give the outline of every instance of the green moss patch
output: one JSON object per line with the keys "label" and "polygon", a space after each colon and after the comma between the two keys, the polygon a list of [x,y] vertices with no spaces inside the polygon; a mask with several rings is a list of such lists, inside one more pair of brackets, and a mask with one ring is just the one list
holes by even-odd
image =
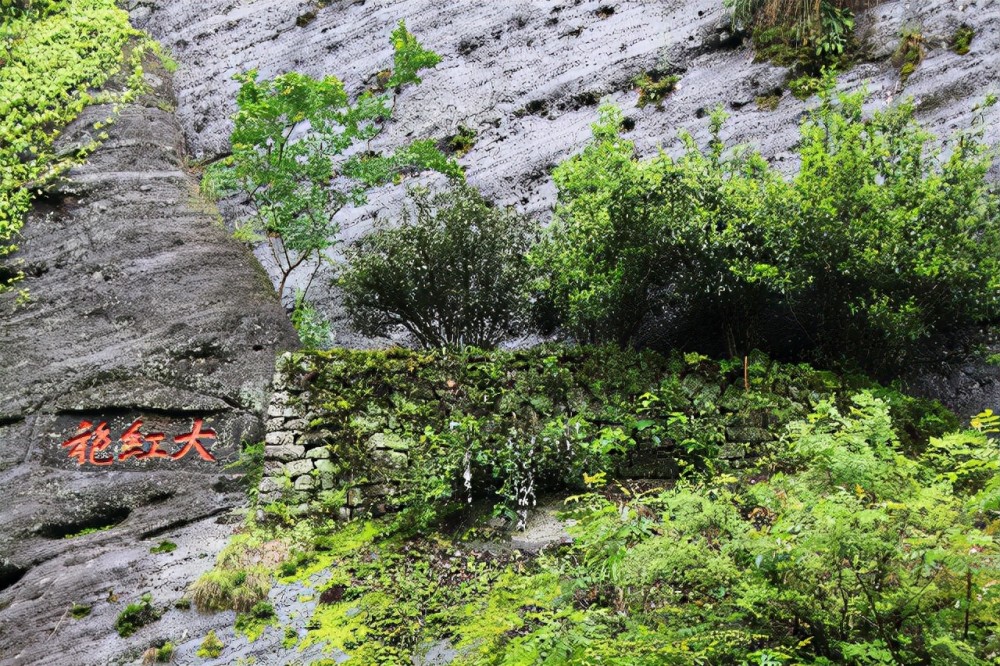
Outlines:
{"label": "green moss patch", "polygon": [[152,597],[148,593],[143,595],[137,603],[129,604],[118,616],[115,623],[115,629],[121,637],[129,637],[141,628],[158,620],[163,613],[152,605]]}
{"label": "green moss patch", "polygon": [[975,36],[975,32],[973,28],[966,24],[962,24],[956,31],[950,41],[950,47],[952,51],[959,55],[966,55],[970,50],[972,41]]}
{"label": "green moss patch", "polygon": [[674,74],[668,74],[656,70],[649,72],[645,72],[635,79],[635,84],[639,91],[637,105],[640,109],[651,104],[656,106],[657,110],[662,110],[666,99],[677,87],[680,77]]}

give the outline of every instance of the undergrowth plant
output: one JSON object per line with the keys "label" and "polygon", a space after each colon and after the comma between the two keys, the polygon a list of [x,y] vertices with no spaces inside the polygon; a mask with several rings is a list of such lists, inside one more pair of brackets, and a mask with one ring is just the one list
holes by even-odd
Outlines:
{"label": "undergrowth plant", "polygon": [[[721,450],[752,452],[774,436],[762,429],[802,417],[810,401],[830,396],[848,383],[804,365],[783,365],[756,353],[746,359],[716,363],[696,354],[670,356],[613,348],[548,346],[524,351],[441,350],[433,352],[394,350],[378,352],[335,350],[297,355],[282,364],[283,379],[291,386],[309,377],[312,420],[302,437],[325,443],[331,466],[329,501],[319,494],[314,512],[334,516],[357,488],[392,488],[386,504],[403,509],[397,519],[416,530],[470,504],[490,506],[513,525],[525,523],[538,498],[557,488],[581,490],[596,477],[632,474],[647,478],[684,477],[726,465],[717,458]],[[941,407],[873,386],[870,381],[856,376],[849,385],[870,386],[889,402],[893,413],[911,437],[939,436],[955,423]],[[269,512],[285,521],[277,508]]]}
{"label": "undergrowth plant", "polygon": [[[288,645],[342,651],[362,663],[403,663],[421,659],[432,645],[448,644],[458,665],[566,664],[636,666],[724,664],[756,665],[988,664],[1000,650],[996,581],[1000,576],[1000,552],[994,536],[1000,521],[1000,484],[995,442],[988,438],[1000,419],[984,411],[968,430],[954,430],[954,418],[928,429],[914,428],[911,415],[935,412],[927,406],[899,409],[901,397],[878,389],[848,392],[836,400],[811,391],[812,408],[770,428],[778,436],[741,465],[724,467],[719,460],[674,482],[634,482],[590,467],[578,494],[565,499],[563,515],[571,538],[536,553],[484,548],[491,528],[438,511],[417,533],[405,522],[390,517],[358,520],[339,526],[323,517],[285,527],[248,526],[258,541],[282,540],[290,556],[277,568],[278,584],[308,585],[318,570],[331,573],[316,589],[316,612],[301,621],[304,637],[287,627]],[[786,367],[753,368],[753,386],[803,387],[805,379]],[[642,429],[671,409],[646,396]],[[702,387],[703,410],[712,411],[731,399]],[[474,441],[490,428],[465,419],[463,442]],[[605,435],[594,429],[578,443],[600,447]],[[693,371],[713,362],[693,354],[683,361]],[[441,507],[449,497],[427,495],[422,500]],[[765,398],[752,392],[743,399],[754,405]],[[812,380],[833,381],[828,373],[817,373]],[[403,414],[415,409],[395,398]],[[694,373],[680,381],[693,386]],[[604,405],[616,404],[613,391]]]}
{"label": "undergrowth plant", "polygon": [[859,46],[854,34],[855,23],[854,10],[872,3],[843,0],[723,0],[736,28],[750,34],[757,58],[790,67],[789,78],[793,94],[804,99],[816,91],[815,80],[820,78],[824,69],[845,69],[854,58]]}

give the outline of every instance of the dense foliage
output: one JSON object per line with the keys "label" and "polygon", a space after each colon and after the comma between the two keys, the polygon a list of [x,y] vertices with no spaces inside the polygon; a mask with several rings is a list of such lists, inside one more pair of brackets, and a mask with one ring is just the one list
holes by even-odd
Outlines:
{"label": "dense foliage", "polygon": [[370,233],[349,248],[347,265],[339,283],[345,294],[345,305],[357,329],[367,335],[384,335],[401,326],[426,347],[458,346],[491,347],[524,331],[528,320],[524,297],[530,277],[525,256],[535,236],[536,222],[509,209],[493,207],[474,187],[462,186],[432,195],[426,190],[411,190],[412,213],[405,209],[399,226],[387,226]]}
{"label": "dense foliage", "polygon": [[[94,149],[96,144],[78,146],[74,150],[57,154],[52,145],[64,126],[74,119],[91,103],[124,102],[130,93],[96,92],[123,67],[125,46],[133,40],[130,82],[132,94],[142,81],[138,57],[150,45],[141,34],[130,26],[127,13],[117,7],[113,0],[72,0],[54,1],[3,0],[0,9],[0,133],[4,140],[0,143],[0,261],[14,250],[17,236],[33,197],[53,178]],[[18,276],[16,265],[0,265],[0,292],[9,289]]]}
{"label": "dense foliage", "polygon": [[[337,243],[338,227],[334,217],[344,205],[362,203],[369,188],[392,181],[410,169],[434,169],[460,179],[461,168],[437,149],[432,140],[418,140],[382,156],[367,149],[391,117],[395,102],[394,92],[367,91],[351,101],[340,79],[330,76],[317,80],[294,71],[262,82],[255,69],[235,77],[242,85],[237,98],[238,108],[231,137],[232,155],[208,167],[203,182],[205,191],[213,195],[243,193],[252,207],[252,216],[238,229],[238,237],[252,243],[266,240],[279,275],[278,293],[291,310],[295,296],[287,280],[301,265],[317,267],[325,257],[323,253]],[[418,71],[438,64],[440,57],[421,47],[402,21],[393,32],[394,65],[383,86],[396,92],[408,84],[419,83]]]}
{"label": "dense foliage", "polygon": [[552,230],[532,254],[542,274],[537,287],[544,314],[578,340],[633,342],[652,320],[696,323],[698,345],[735,355],[758,346],[778,354],[810,351],[827,361],[849,359],[877,372],[917,358],[925,345],[939,336],[994,320],[998,314],[1000,201],[985,179],[992,155],[972,131],[954,136],[943,153],[915,120],[910,102],[867,115],[863,113],[864,92],[836,95],[828,87],[801,127],[799,172],[788,181],[756,154],[743,148],[727,150],[720,138],[722,115],[714,114],[709,148],[701,149],[689,135],[681,134],[684,151],[676,160],[662,154],[648,160],[636,159],[632,143],[619,137],[620,113],[605,107],[590,146],[555,170],[559,201]]}
{"label": "dense foliage", "polygon": [[723,0],[736,28],[750,34],[758,58],[789,67],[789,82],[793,93],[800,97],[807,97],[816,91],[817,78],[824,68],[843,68],[849,64],[859,48],[854,33],[854,8],[871,4],[862,0]]}
{"label": "dense foliage", "polygon": [[[403,513],[341,525],[323,519],[251,526],[227,549],[219,576],[261,575],[261,563],[282,554],[271,570],[281,584],[311,587],[319,604],[310,618],[284,620],[285,648],[324,644],[364,663],[403,664],[445,641],[459,664],[519,665],[788,664],[987,664],[1000,655],[997,527],[1000,523],[1000,480],[995,443],[988,438],[1000,419],[985,413],[963,432],[940,406],[828,373],[756,359],[747,368],[745,386],[742,365],[609,349],[547,349],[528,352],[454,356],[408,352],[332,352],[300,356],[287,366],[292,378],[311,376],[316,432],[326,432],[336,460],[377,432],[420,438],[429,455],[411,456]],[[540,475],[561,470],[562,482],[584,491],[563,504],[570,539],[554,543],[537,555],[481,545],[498,534],[472,507],[455,516],[469,491],[480,498],[509,476],[532,466]],[[651,430],[674,459],[700,460],[674,481],[625,481],[619,451],[601,451],[609,443],[633,451]],[[754,423],[776,436],[727,461],[718,455],[731,432]],[[463,463],[472,458],[472,484],[464,485]],[[536,443],[533,447],[510,447],[509,441]],[[659,457],[661,473],[672,466]]]}

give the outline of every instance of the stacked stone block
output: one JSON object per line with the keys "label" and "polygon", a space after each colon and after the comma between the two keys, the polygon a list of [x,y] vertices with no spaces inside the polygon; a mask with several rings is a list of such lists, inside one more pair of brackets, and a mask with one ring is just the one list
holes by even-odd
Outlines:
{"label": "stacked stone block", "polygon": [[371,436],[360,458],[350,465],[337,464],[332,447],[334,434],[323,427],[319,413],[310,405],[311,393],[300,382],[290,379],[294,374],[294,357],[286,354],[278,361],[278,370],[274,376],[273,393],[267,413],[264,458],[264,472],[259,487],[258,499],[261,506],[279,501],[292,506],[300,513],[311,511],[323,491],[344,491],[344,505],[335,508],[338,517],[347,520],[367,512],[384,513],[394,509],[393,498],[399,495],[399,488],[392,481],[395,474],[404,470],[409,465],[409,441],[388,432],[378,432]]}

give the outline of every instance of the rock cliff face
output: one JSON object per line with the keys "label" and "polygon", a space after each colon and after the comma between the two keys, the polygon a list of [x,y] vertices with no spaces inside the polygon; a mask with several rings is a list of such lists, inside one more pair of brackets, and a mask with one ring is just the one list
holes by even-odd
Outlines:
{"label": "rock cliff face", "polygon": [[[707,135],[707,111],[720,104],[732,115],[723,134],[732,143],[749,143],[787,170],[794,169],[799,120],[812,102],[795,100],[786,89],[787,69],[753,61],[753,52],[732,33],[720,0],[542,0],[502,3],[393,0],[317,3],[311,0],[207,1],[148,2],[134,11],[134,20],[167,45],[182,63],[177,75],[178,113],[191,153],[205,160],[226,152],[237,86],[231,75],[255,67],[266,77],[292,70],[342,77],[350,91],[360,92],[390,61],[389,31],[402,18],[425,45],[442,55],[443,62],[425,75],[422,85],[404,91],[396,107],[397,119],[380,140],[388,144],[407,138],[449,137],[462,125],[477,131],[476,144],[462,160],[470,181],[499,203],[514,205],[545,223],[556,198],[549,174],[552,167],[583,146],[602,99],[618,103],[635,126],[627,135],[645,155],[676,148],[676,131],[686,128],[703,142]],[[916,99],[919,119],[942,139],[973,124],[975,105],[997,87],[996,69],[1000,63],[1000,1],[929,0],[925,2],[883,1],[858,17],[858,34],[866,50],[864,60],[839,79],[845,90],[868,85],[873,108],[908,95]],[[914,386],[968,414],[1000,401],[1000,371],[969,366],[945,376],[922,376]],[[387,187],[375,193],[365,208],[341,211],[340,220],[346,242],[364,234],[378,216],[392,216],[402,201],[403,187]],[[682,74],[679,86],[661,108],[638,108],[633,78],[659,65]],[[926,57],[903,86],[891,60],[903,29],[919,30],[925,39]],[[337,344],[366,347],[373,342],[351,334],[339,308],[337,293],[322,278],[314,281],[312,295],[322,310],[332,313]],[[969,54],[961,56],[948,49],[948,42],[962,23],[976,31]],[[982,118],[987,142],[1000,144],[1000,110],[994,108]],[[777,109],[758,108],[757,97],[781,94]],[[222,206],[229,223],[241,212],[235,206]],[[1000,181],[1000,163],[991,176]]]}
{"label": "rock cliff face", "polygon": [[[222,466],[236,459],[241,441],[262,439],[262,418],[276,353],[294,346],[295,337],[267,279],[249,252],[230,239],[213,209],[200,198],[196,182],[184,168],[183,134],[171,111],[170,75],[150,61],[145,70],[154,92],[124,110],[109,129],[110,139],[38,206],[25,227],[19,257],[24,263],[32,302],[11,312],[13,295],[4,296],[0,342],[0,655],[3,664],[104,664],[131,652],[133,658],[161,634],[201,639],[212,619],[173,609],[156,628],[126,640],[114,635],[115,616],[147,590],[159,609],[174,603],[197,574],[209,568],[232,528],[217,521],[244,499],[232,472]],[[127,455],[129,427],[139,420],[147,451],[162,432],[158,448],[168,457]],[[64,146],[83,141],[86,124],[110,115],[109,107],[92,107],[64,133]],[[174,441],[200,424],[207,461],[195,446],[174,461],[186,442]],[[175,552],[154,554],[149,549],[165,539],[178,544]],[[78,621],[69,616],[72,604],[91,607],[90,615]],[[82,434],[80,447],[63,444]]]}
{"label": "rock cliff face", "polygon": [[[181,65],[176,75],[148,66],[154,93],[123,111],[102,148],[62,186],[38,203],[20,241],[33,302],[4,315],[0,332],[0,664],[97,664],[130,662],[156,640],[182,637],[187,655],[212,626],[232,625],[232,615],[204,616],[175,609],[128,640],[114,635],[114,618],[147,590],[164,610],[207,568],[231,529],[218,521],[242,499],[226,468],[242,439],[259,440],[275,356],[296,340],[266,277],[249,253],[232,241],[216,211],[199,197],[196,178],[185,169],[186,156],[206,161],[226,152],[238,72],[257,67],[266,78],[289,70],[341,76],[353,93],[362,90],[392,58],[387,36],[399,19],[444,61],[398,99],[397,118],[379,141],[452,136],[461,125],[476,130],[476,143],[463,159],[471,182],[501,204],[511,204],[545,222],[555,200],[549,170],[584,145],[602,99],[622,106],[633,127],[627,134],[644,154],[671,148],[682,127],[705,139],[707,111],[720,103],[733,115],[725,132],[730,141],[752,143],[766,156],[791,169],[798,122],[808,105],[787,94],[784,68],[753,62],[752,52],[732,35],[719,0],[538,0],[515,2],[399,0],[254,0],[142,0],[132,9],[134,22],[160,39]],[[1000,3],[995,0],[904,2],[884,2],[858,19],[868,58],[840,79],[846,89],[868,82],[874,106],[906,94],[916,97],[921,120],[941,136],[971,125],[974,104],[996,87],[1000,52]],[[109,466],[102,450],[79,465],[67,443],[89,422],[95,437],[106,422],[113,454],[123,454],[121,438],[138,419],[147,441],[162,432],[164,451],[175,454],[199,420],[216,435],[202,439],[215,463],[191,451],[181,459],[115,460]],[[1000,402],[1000,382],[973,369],[944,383],[931,380],[924,389],[971,410]],[[398,207],[403,188],[387,187],[375,193],[368,206],[341,214],[345,241],[355,238]],[[656,67],[669,67],[683,76],[662,109],[637,107],[633,78]],[[928,55],[904,87],[889,61],[904,25],[922,30]],[[65,133],[64,146],[86,141],[85,123],[108,116],[108,108],[94,107]],[[969,55],[954,55],[945,44],[962,22],[976,30]],[[318,305],[336,312],[337,294],[319,279]],[[997,110],[984,117],[987,140],[1000,144]],[[336,330],[339,344],[366,344],[340,323]],[[150,547],[167,538],[179,546],[173,553],[150,554]],[[758,108],[757,97],[782,93],[776,110]],[[73,603],[91,607],[91,615],[77,621],[68,614]],[[228,223],[239,212],[232,202],[222,208]],[[7,295],[0,306],[10,312],[14,295]],[[66,539],[90,528],[112,528]]]}
{"label": "rock cliff face", "polygon": [[[471,182],[499,203],[512,204],[545,222],[555,200],[549,170],[585,143],[601,99],[618,103],[635,126],[627,135],[645,155],[674,147],[677,130],[685,128],[704,140],[707,134],[706,112],[720,103],[732,116],[724,133],[732,141],[754,144],[765,156],[791,168],[798,123],[808,104],[788,94],[784,68],[754,62],[751,50],[732,34],[720,0],[536,0],[528,2],[433,2],[429,0],[367,0],[319,3],[308,0],[175,0],[147,2],[134,12],[135,21],[167,45],[182,64],[177,76],[178,112],[192,154],[205,159],[226,152],[237,86],[231,75],[255,67],[267,78],[293,69],[316,76],[335,74],[357,93],[392,62],[388,34],[401,18],[423,43],[444,57],[440,66],[426,73],[422,85],[405,90],[396,107],[397,119],[380,140],[389,143],[407,138],[448,137],[462,125],[477,131],[476,144],[462,160]],[[840,78],[843,88],[870,87],[873,106],[909,94],[917,100],[921,120],[942,137],[971,124],[974,105],[996,86],[995,70],[1000,61],[1000,4],[994,0],[931,0],[924,2],[885,1],[858,18],[858,31],[867,52],[865,60]],[[660,110],[651,105],[639,110],[633,78],[660,65],[682,74],[679,86]],[[374,217],[393,214],[404,188],[391,187],[374,194],[368,207],[340,214],[345,240],[364,234]],[[928,55],[904,87],[890,59],[904,27],[922,31]],[[946,45],[962,22],[972,26],[976,33],[969,55],[959,57]],[[780,105],[772,111],[758,108],[756,97],[781,93]],[[312,292],[324,308],[335,308],[336,295],[323,293]],[[339,324],[336,331],[341,344],[362,343]],[[987,124],[988,140],[1000,139],[994,111]]]}

